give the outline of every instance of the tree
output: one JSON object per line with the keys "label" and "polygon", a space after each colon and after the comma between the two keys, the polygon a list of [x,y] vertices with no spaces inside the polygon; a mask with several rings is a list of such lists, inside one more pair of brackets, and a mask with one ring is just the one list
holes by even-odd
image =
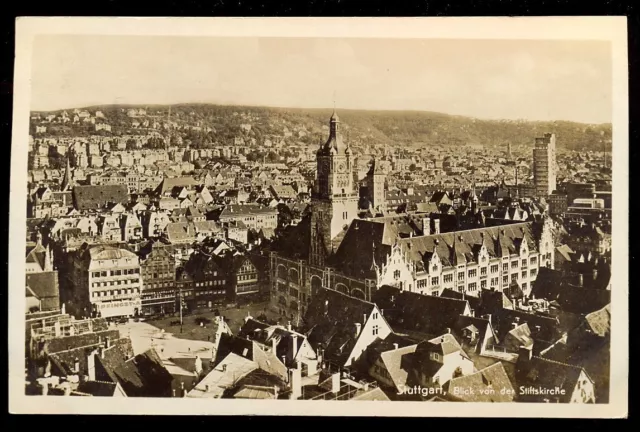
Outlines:
{"label": "tree", "polygon": [[416,164],[412,163],[409,167],[409,171],[413,172],[417,170],[417,168]]}
{"label": "tree", "polygon": [[134,139],[128,139],[126,142],[126,149],[129,150],[133,150],[137,149],[137,141]]}

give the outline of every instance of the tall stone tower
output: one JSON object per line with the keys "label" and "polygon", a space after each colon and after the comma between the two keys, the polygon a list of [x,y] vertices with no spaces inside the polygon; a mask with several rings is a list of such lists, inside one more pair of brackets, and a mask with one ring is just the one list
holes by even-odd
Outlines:
{"label": "tall stone tower", "polygon": [[383,212],[386,210],[385,190],[385,184],[386,176],[376,159],[374,158],[366,177],[367,193],[367,198],[371,204],[374,211]]}
{"label": "tall stone tower", "polygon": [[353,173],[354,169],[355,159],[351,149],[343,141],[339,128],[339,119],[335,111],[331,117],[329,137],[325,144],[317,151],[317,178],[312,197],[310,253],[309,260],[312,265],[323,266],[332,249],[332,242],[351,222],[357,216],[358,202],[358,194]]}
{"label": "tall stone tower", "polygon": [[535,139],[535,146],[533,150],[533,169],[536,194],[537,198],[547,198],[556,188],[556,173],[557,169],[556,158],[556,138],[555,134],[546,133],[544,136]]}

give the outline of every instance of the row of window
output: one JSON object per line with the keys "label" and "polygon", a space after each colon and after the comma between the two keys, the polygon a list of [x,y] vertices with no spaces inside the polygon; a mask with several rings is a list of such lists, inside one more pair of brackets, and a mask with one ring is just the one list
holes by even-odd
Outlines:
{"label": "row of window", "polygon": [[196,296],[213,295],[223,295],[227,292],[224,290],[210,290],[208,291],[196,291]]}
{"label": "row of window", "polygon": [[100,277],[115,276],[129,275],[134,274],[139,274],[140,272],[140,268],[133,268],[131,269],[115,270],[95,272],[92,272],[92,277],[96,278]]}
{"label": "row of window", "polygon": [[122,295],[131,294],[131,295],[140,293],[140,289],[138,288],[133,288],[129,289],[114,290],[102,291],[96,291],[92,292],[92,297],[96,298],[103,297],[108,297],[118,295]]}
{"label": "row of window", "polygon": [[170,287],[174,285],[174,283],[172,282],[167,282],[147,283],[145,280],[144,285],[144,287],[150,289],[156,289],[166,287]]}
{"label": "row of window", "polygon": [[130,279],[114,281],[104,282],[94,282],[91,284],[92,288],[96,288],[110,286],[116,286],[125,285],[136,284],[140,282],[140,279],[135,278],[137,279]]}
{"label": "row of window", "polygon": [[[427,287],[428,279],[422,279],[417,281],[417,289],[423,289]],[[444,283],[451,283],[453,280],[453,274],[445,274],[443,278]],[[440,284],[439,277],[431,277],[431,285],[435,286]],[[491,279],[491,286],[498,286],[498,278],[496,277]],[[530,277],[533,277],[537,275],[537,269],[531,269],[529,272]],[[460,272],[458,275],[458,281],[464,281],[464,272]],[[480,283],[481,288],[486,288],[487,282],[486,280],[481,280]],[[470,278],[475,276],[475,270],[469,270],[469,276]],[[512,280],[517,280],[519,275],[515,272],[512,276]],[[522,277],[524,280],[527,276],[527,272],[526,270],[522,272]],[[508,275],[503,277],[504,283],[508,283]],[[475,287],[477,283],[472,283],[468,286]],[[399,278],[399,274],[396,277],[397,280]]]}
{"label": "row of window", "polygon": [[226,281],[224,280],[216,280],[212,281],[196,282],[195,285],[196,287],[211,286],[218,286],[225,285]]}

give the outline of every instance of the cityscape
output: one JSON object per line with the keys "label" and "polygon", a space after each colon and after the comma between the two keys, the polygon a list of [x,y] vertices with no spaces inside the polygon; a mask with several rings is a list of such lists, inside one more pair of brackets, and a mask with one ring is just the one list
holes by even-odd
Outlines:
{"label": "cityscape", "polygon": [[333,108],[290,108],[204,103],[87,105],[29,112],[25,316],[25,391],[26,395],[235,399],[335,400],[451,402],[609,403],[611,294],[612,124],[567,121],[491,120],[426,111],[390,111],[343,108],[332,93]]}

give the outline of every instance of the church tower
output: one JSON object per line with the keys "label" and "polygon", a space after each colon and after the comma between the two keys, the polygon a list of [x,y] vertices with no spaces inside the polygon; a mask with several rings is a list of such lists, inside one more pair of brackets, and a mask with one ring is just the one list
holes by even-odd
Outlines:
{"label": "church tower", "polygon": [[339,118],[334,110],[330,120],[329,137],[325,144],[321,146],[317,152],[317,179],[312,196],[311,229],[311,236],[309,260],[312,265],[323,266],[332,249],[332,241],[349,226],[352,220],[357,216],[358,204],[358,192],[353,173],[355,168],[355,158],[349,146],[344,144],[339,128]]}
{"label": "church tower", "polygon": [[373,212],[386,212],[385,189],[385,182],[386,176],[376,159],[374,158],[366,177],[367,193],[367,199],[371,204]]}

